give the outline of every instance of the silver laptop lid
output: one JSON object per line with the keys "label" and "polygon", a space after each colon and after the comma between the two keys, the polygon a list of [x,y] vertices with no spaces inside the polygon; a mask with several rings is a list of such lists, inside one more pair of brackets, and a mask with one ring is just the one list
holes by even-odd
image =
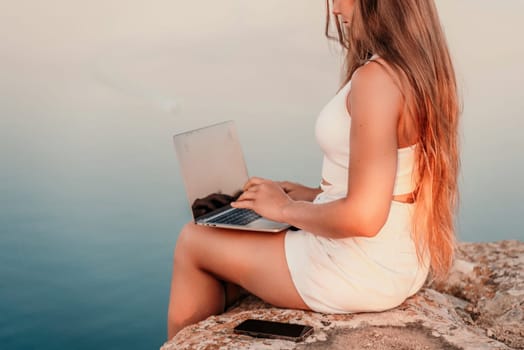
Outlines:
{"label": "silver laptop lid", "polygon": [[233,120],[174,135],[175,148],[188,198],[195,220],[204,215],[223,206],[228,206],[229,202],[238,196],[243,186],[248,179],[248,173]]}

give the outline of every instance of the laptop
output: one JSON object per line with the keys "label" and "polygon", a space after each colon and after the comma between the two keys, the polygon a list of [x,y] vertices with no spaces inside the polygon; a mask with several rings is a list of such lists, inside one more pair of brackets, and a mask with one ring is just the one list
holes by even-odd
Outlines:
{"label": "laptop", "polygon": [[174,135],[175,148],[187,195],[195,223],[200,225],[234,229],[271,232],[278,232],[290,227],[290,225],[269,220],[262,217],[251,210],[231,207],[230,203],[238,198],[242,192],[243,185],[247,182],[249,177],[233,120],[224,122]]}

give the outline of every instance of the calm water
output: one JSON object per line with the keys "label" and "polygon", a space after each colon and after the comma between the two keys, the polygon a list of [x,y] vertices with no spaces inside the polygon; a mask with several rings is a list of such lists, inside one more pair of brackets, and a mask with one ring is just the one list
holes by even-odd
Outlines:
{"label": "calm water", "polygon": [[[235,119],[251,174],[280,180],[289,179],[316,186],[320,177],[321,155],[314,141],[313,128],[317,113],[337,88],[339,60],[322,38],[323,2],[267,0],[254,6],[243,1],[223,0],[202,12],[200,2],[158,2],[153,5],[117,0],[84,3],[54,0],[39,4],[25,1],[1,5],[0,34],[5,33],[0,50],[0,280],[0,348],[12,350],[33,349],[154,349],[163,344],[173,250],[179,229],[190,218],[171,139],[173,133],[228,119]],[[459,239],[470,241],[523,239],[522,215],[524,166],[522,159],[523,101],[522,89],[524,45],[511,36],[524,30],[520,16],[524,3],[516,0],[501,2],[445,0],[438,2],[455,57],[464,100],[461,189],[462,201],[459,219]],[[474,5],[475,13],[465,25],[462,15]],[[498,46],[486,50],[485,42]]]}
{"label": "calm water", "polygon": [[[146,349],[159,347],[165,336],[165,321],[170,279],[172,253],[179,228],[190,218],[170,138],[170,126],[166,125],[164,131],[153,137],[142,130],[125,129],[130,133],[137,132],[136,139],[117,133],[108,136],[113,142],[133,149],[133,154],[121,154],[114,149],[102,149],[80,152],[69,158],[69,152],[40,148],[38,152],[49,151],[58,163],[54,165],[31,163],[26,159],[17,167],[6,167],[2,175],[0,251],[1,300],[0,341],[1,349],[94,349]],[[264,172],[266,176],[280,178],[291,171],[281,167],[285,162],[282,155],[263,160],[262,150],[247,147],[251,151],[247,161],[260,156],[259,169],[265,162],[275,164],[280,168]],[[319,155],[317,150],[317,156],[299,163],[316,171]],[[287,156],[298,157],[291,145]],[[271,149],[271,154],[284,146],[276,144]],[[78,147],[75,141],[62,147]],[[302,181],[309,181],[305,172],[300,176]],[[133,145],[141,137],[140,148]],[[3,158],[15,166],[15,160]]]}
{"label": "calm water", "polygon": [[[120,173],[111,168],[106,168],[103,173],[82,174],[70,173],[69,178],[55,179],[47,177],[34,168],[26,180],[13,179],[9,190],[2,186],[0,248],[0,274],[2,281],[0,288],[0,343],[2,349],[130,349],[156,348],[163,341],[172,251],[180,223],[187,219],[182,206],[177,203],[177,183],[166,176],[162,179],[129,169],[132,174]],[[67,180],[78,184],[73,187]]]}

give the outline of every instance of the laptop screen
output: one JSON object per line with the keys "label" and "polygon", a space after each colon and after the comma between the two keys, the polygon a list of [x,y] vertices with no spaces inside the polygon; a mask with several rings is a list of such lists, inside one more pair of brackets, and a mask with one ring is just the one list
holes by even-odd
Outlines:
{"label": "laptop screen", "polygon": [[242,188],[248,179],[247,169],[233,120],[217,124],[183,133],[174,136],[175,148],[188,198],[192,211],[195,220],[201,216],[224,207],[228,207],[230,202],[239,196]]}

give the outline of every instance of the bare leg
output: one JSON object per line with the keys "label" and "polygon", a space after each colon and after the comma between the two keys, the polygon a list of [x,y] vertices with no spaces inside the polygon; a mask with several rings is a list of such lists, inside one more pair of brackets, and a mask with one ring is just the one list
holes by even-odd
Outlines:
{"label": "bare leg", "polygon": [[[274,305],[287,308],[308,309],[296,290],[291,279],[284,254],[284,233],[272,234],[208,228],[188,223],[181,232],[175,251],[173,274],[168,314],[168,339],[172,338],[179,331],[186,326],[200,321],[212,315],[223,312],[226,306],[230,305],[241,295],[247,291]],[[223,281],[227,281],[226,288],[229,296],[225,295]]]}
{"label": "bare leg", "polygon": [[249,294],[245,289],[236,284],[228,282],[223,282],[226,295],[225,296],[226,298],[225,302],[226,302],[225,308],[226,310],[236,302],[240,299]]}
{"label": "bare leg", "polygon": [[212,315],[220,313],[225,309],[225,299],[224,288],[222,282],[210,274],[197,267],[195,263],[190,260],[190,255],[175,251],[173,274],[171,286],[170,300],[168,312],[168,339],[170,339],[183,328],[187,325],[195,323]]}

